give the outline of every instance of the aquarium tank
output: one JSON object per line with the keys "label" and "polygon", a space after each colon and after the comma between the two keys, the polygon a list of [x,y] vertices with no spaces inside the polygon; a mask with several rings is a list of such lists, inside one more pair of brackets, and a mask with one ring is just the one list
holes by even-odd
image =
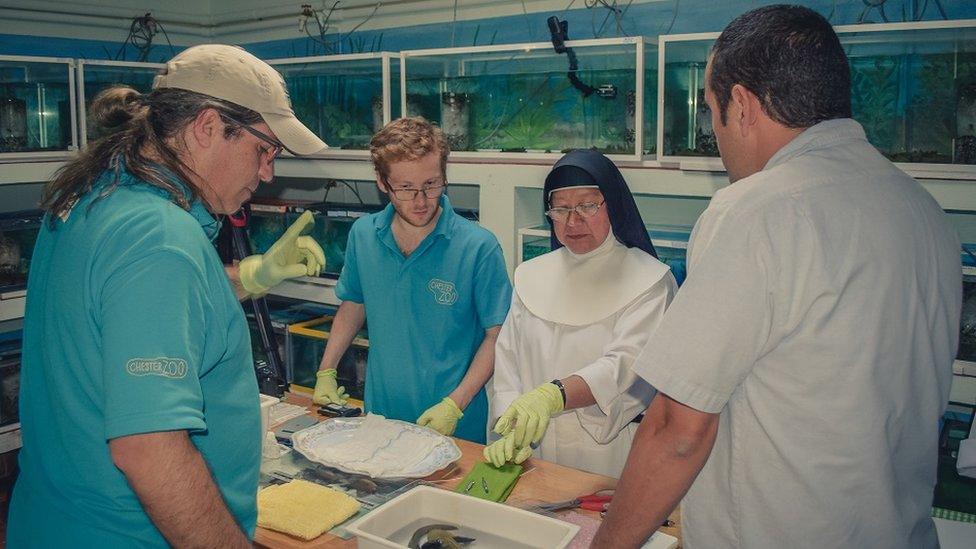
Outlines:
{"label": "aquarium tank", "polygon": [[299,120],[333,149],[365,151],[373,134],[391,120],[400,117],[399,58],[386,52],[272,60],[268,62],[283,75],[294,110]]}
{"label": "aquarium tank", "polygon": [[[673,225],[648,225],[647,230],[660,261],[668,265],[679,286],[683,283],[687,275],[686,260],[686,253],[691,227]],[[551,239],[549,235],[549,226],[547,224],[521,230],[521,245],[522,261],[527,261],[551,251]]]}
{"label": "aquarium tank", "polygon": [[142,93],[147,93],[151,91],[154,78],[166,65],[159,64],[107,61],[80,61],[78,70],[79,76],[78,82],[83,91],[84,102],[81,106],[82,136],[85,142],[99,138],[95,126],[89,121],[90,108],[93,100],[100,92],[113,86],[122,85],[130,87]]}
{"label": "aquarium tank", "polygon": [[0,57],[0,153],[25,153],[55,151],[66,151],[75,147],[73,136],[73,63],[69,61],[47,60],[36,58]]}
{"label": "aquarium tank", "polygon": [[4,292],[25,289],[34,246],[42,223],[43,215],[42,210],[29,210],[16,212],[0,214],[0,293]]}
{"label": "aquarium tank", "polygon": [[[332,324],[332,315],[316,320],[294,324],[288,327],[286,339],[286,369],[288,373],[288,382],[303,387],[314,388],[318,371]],[[362,399],[364,394],[365,372],[368,353],[368,333],[365,325],[356,335],[352,343],[343,355],[337,367],[337,384],[345,388],[346,392],[353,398]]]}
{"label": "aquarium tank", "polygon": [[705,69],[709,53],[717,34],[710,33],[679,38],[663,36],[660,43],[664,53],[664,67],[661,74],[664,80],[664,90],[659,103],[660,107],[661,126],[660,135],[662,157],[719,157],[719,152],[712,127],[710,110],[704,99]]}
{"label": "aquarium tank", "polygon": [[[868,139],[881,153],[894,162],[920,164],[976,164],[976,29],[972,21],[941,21],[898,24],[870,24],[835,27],[850,62],[853,118],[863,126]],[[710,51],[718,33],[696,35],[664,36],[659,39],[664,53],[664,91],[660,105],[663,112],[659,137],[664,157],[719,157],[711,124],[710,111],[704,100],[704,70]]]}
{"label": "aquarium tank", "polygon": [[592,148],[611,155],[624,155],[634,158],[655,152],[652,111],[656,102],[657,52],[654,43],[638,38],[570,41],[565,44],[573,50],[578,67],[571,79],[567,54],[556,54],[551,43],[403,51],[403,107],[408,115],[418,115],[438,122],[448,138],[452,151],[491,153],[550,153],[555,155],[571,149]]}

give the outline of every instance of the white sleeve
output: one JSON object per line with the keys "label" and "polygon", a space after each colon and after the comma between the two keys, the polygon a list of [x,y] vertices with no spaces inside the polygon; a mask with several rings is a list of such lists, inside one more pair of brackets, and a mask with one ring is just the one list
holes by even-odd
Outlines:
{"label": "white sleeve", "polygon": [[489,396],[489,412],[488,431],[491,432],[497,419],[509,406],[513,401],[525,391],[522,380],[519,374],[520,368],[518,351],[520,347],[519,338],[523,331],[521,324],[526,312],[525,308],[517,294],[513,292],[511,306],[497,338],[495,347],[494,366],[494,373]]}
{"label": "white sleeve", "polygon": [[587,383],[597,404],[575,410],[583,427],[598,443],[606,443],[614,439],[623,428],[648,407],[655,393],[654,388],[632,371],[632,365],[663,317],[666,310],[677,290],[677,285],[672,275],[668,272],[663,278],[621,311],[612,327],[613,337],[604,347],[603,356],[574,373]]}

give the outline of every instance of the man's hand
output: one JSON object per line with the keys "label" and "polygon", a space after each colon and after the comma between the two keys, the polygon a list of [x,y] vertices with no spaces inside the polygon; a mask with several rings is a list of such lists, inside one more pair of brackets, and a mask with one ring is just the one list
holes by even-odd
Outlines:
{"label": "man's hand", "polygon": [[444,435],[452,435],[455,431],[458,420],[463,417],[463,413],[454,401],[449,397],[445,397],[442,401],[427,409],[415,422],[419,425],[429,427]]}
{"label": "man's hand", "polygon": [[318,405],[334,404],[345,405],[349,396],[342,386],[337,387],[337,370],[329,369],[319,370],[316,375],[317,380],[314,389],[313,398],[313,402]]}
{"label": "man's hand", "polygon": [[307,235],[314,226],[314,216],[307,209],[265,253],[246,257],[239,263],[239,276],[242,285],[247,292],[253,295],[263,294],[287,279],[303,276],[317,276],[325,266],[325,253],[315,240]]}

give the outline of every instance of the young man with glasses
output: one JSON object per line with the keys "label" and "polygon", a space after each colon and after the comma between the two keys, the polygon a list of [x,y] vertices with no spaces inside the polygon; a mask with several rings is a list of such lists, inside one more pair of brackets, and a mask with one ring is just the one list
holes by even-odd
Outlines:
{"label": "young man with glasses", "polygon": [[[298,155],[317,153],[326,146],[294,117],[282,77],[271,67],[238,47],[204,44],[187,49],[169,61],[148,95],[123,86],[105,90],[92,103],[92,119],[105,135],[70,160],[44,190],[45,222],[38,237],[28,284],[20,406],[23,438],[19,475],[11,503],[6,542],[9,547],[248,547],[256,525],[256,499],[261,453],[259,398],[246,319],[212,242],[220,227],[220,216],[236,212],[262,182],[272,181],[274,157],[285,147]],[[313,221],[308,217],[298,222],[264,255],[247,257],[239,266],[241,284],[253,293],[262,293],[285,278],[318,272],[325,260],[321,249],[303,233]]]}
{"label": "young man with glasses", "polygon": [[485,458],[499,466],[508,461],[520,463],[532,455],[572,467],[617,478],[622,471],[637,428],[637,418],[654,397],[654,389],[629,369],[675,295],[677,285],[667,266],[658,260],[634,200],[619,170],[603,155],[590,149],[569,152],[554,167],[544,183],[544,205],[551,226],[553,251],[520,264],[515,272],[515,289],[511,309],[498,338],[490,415],[501,438],[485,449]]}
{"label": "young man with glasses", "polygon": [[344,403],[346,397],[336,382],[336,365],[365,320],[369,322],[370,344],[365,387],[365,410],[395,419],[414,421],[445,434],[483,443],[486,435],[487,401],[484,385],[493,373],[495,341],[511,300],[511,290],[500,246],[492,233],[454,213],[446,193],[446,165],[449,147],[442,131],[422,118],[403,118],[390,123],[373,137],[370,146],[379,190],[389,195],[390,203],[383,211],[358,219],[350,231],[345,262],[335,293],[343,301],[336,316],[317,377],[314,397],[316,404]]}

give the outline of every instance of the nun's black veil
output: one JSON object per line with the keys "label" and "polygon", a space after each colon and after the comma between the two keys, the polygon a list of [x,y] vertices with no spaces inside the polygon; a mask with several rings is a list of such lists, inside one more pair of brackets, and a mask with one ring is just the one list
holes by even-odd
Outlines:
{"label": "nun's black veil", "polygon": [[[632,195],[618,168],[605,156],[596,151],[580,149],[569,152],[556,162],[546,179],[544,189],[544,207],[546,211],[551,208],[550,195],[552,191],[568,187],[585,186],[597,186],[603,195],[613,233],[619,242],[630,248],[636,247],[656,258],[658,258]],[[556,237],[551,218],[547,218],[551,231],[551,245],[553,250],[563,246]]]}

